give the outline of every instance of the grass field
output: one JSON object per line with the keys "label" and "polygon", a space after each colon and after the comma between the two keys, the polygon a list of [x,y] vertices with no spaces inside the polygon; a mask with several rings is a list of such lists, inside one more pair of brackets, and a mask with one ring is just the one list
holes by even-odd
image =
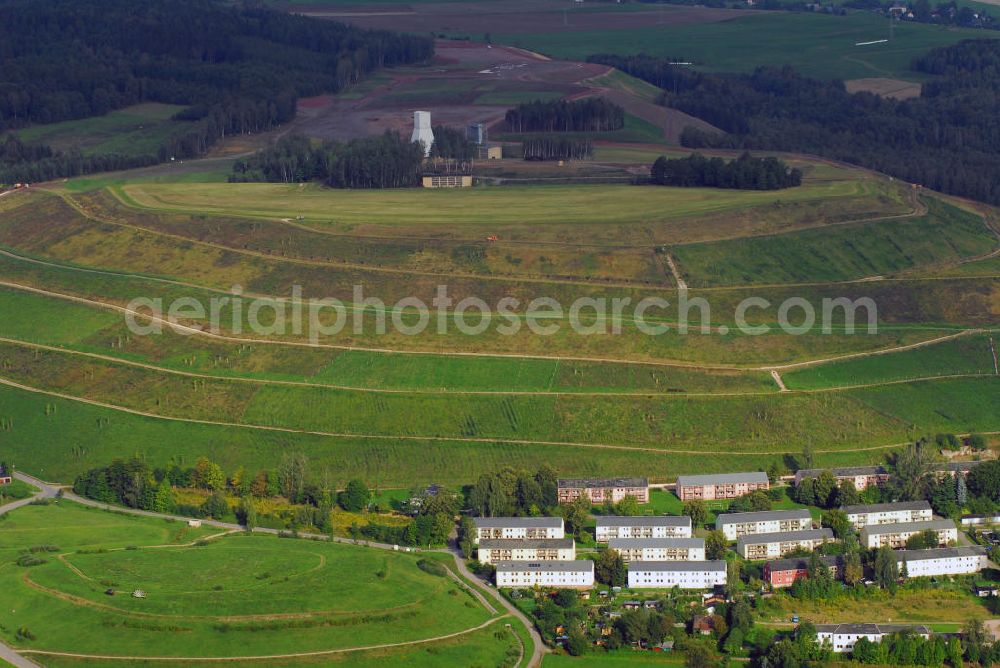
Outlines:
{"label": "grass field", "polygon": [[988,335],[976,335],[964,337],[889,355],[866,357],[784,371],[782,377],[788,389],[814,389],[962,374],[995,374]]}
{"label": "grass field", "polygon": [[986,619],[992,616],[981,600],[967,590],[960,590],[958,585],[948,586],[940,588],[916,589],[903,588],[894,595],[879,591],[870,592],[871,598],[859,598],[847,597],[825,601],[803,601],[786,597],[775,599],[778,611],[770,616],[776,621],[787,621],[793,614],[815,623],[835,623],[866,622],[872,619],[894,623],[949,622],[963,624],[972,618]]}
{"label": "grass field", "polygon": [[673,250],[686,281],[693,287],[760,283],[764,284],[846,280],[893,274],[918,267],[926,268],[987,253],[997,245],[996,237],[979,216],[932,198],[925,198],[929,212],[921,217],[846,225],[773,236],[675,246]]}
{"label": "grass field", "polygon": [[[11,628],[0,630],[6,641],[24,649],[141,656],[251,656],[348,648],[428,638],[470,629],[489,620],[491,614],[450,578],[430,574],[417,567],[417,556],[336,544],[239,535],[199,545],[190,543],[211,532],[161,520],[131,518],[61,502],[55,505],[21,508],[3,521],[0,551],[11,559],[0,572],[0,599],[7,608],[16,607],[17,627],[28,627],[36,638],[29,641],[16,639]],[[33,545],[56,545],[56,552],[42,552],[47,562],[29,569],[13,565],[14,554]],[[128,595],[139,587],[148,595],[140,600]],[[501,652],[515,640],[498,641]],[[104,593],[109,587],[119,593],[113,597]]]}
{"label": "grass field", "polygon": [[185,107],[182,106],[154,103],[145,103],[110,112],[105,115],[77,120],[29,127],[14,133],[25,142],[47,144],[56,149],[66,151],[75,147],[86,155],[112,153],[127,155],[138,155],[155,153],[168,138],[188,129],[189,125],[182,121],[174,121],[170,118]]}
{"label": "grass field", "polygon": [[526,34],[492,34],[495,41],[538,51],[554,57],[581,60],[594,53],[649,54],[696,62],[697,66],[716,71],[749,72],[762,65],[779,66],[791,63],[799,72],[812,77],[850,79],[876,76],[917,80],[921,77],[910,69],[912,59],[935,47],[952,44],[963,39],[998,37],[991,31],[944,28],[925,24],[905,23],[896,25],[892,42],[860,46],[855,44],[888,38],[888,24],[883,18],[858,10],[845,16],[784,12],[764,13],[748,12],[745,17],[722,22],[680,26],[660,25],[624,30],[541,32]]}

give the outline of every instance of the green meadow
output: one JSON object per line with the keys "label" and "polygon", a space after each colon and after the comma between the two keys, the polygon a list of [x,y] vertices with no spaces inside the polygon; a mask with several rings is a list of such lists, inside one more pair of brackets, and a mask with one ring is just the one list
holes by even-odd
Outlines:
{"label": "green meadow", "polygon": [[957,29],[914,23],[897,23],[891,42],[862,45],[858,44],[889,38],[889,24],[885,19],[864,11],[851,11],[845,16],[780,11],[771,13],[747,11],[746,16],[721,22],[679,26],[653,25],[643,28],[618,30],[546,32],[493,35],[493,40],[534,50],[558,58],[583,59],[594,53],[638,54],[643,53],[692,61],[699,67],[715,71],[750,72],[760,66],[780,66],[791,62],[799,72],[811,77],[849,79],[869,77],[889,77],[920,80],[920,76],[909,68],[911,61],[932,48],[953,44],[964,39],[997,39],[995,32],[985,30]]}
{"label": "green meadow", "polygon": [[834,226],[779,235],[674,246],[672,250],[676,256],[685,279],[694,287],[729,285],[839,281],[894,274],[919,267],[927,268],[987,253],[996,246],[997,238],[979,216],[934,198],[925,198],[929,213],[919,217]]}
{"label": "green meadow", "polygon": [[[3,520],[0,545],[5,565],[0,571],[0,604],[15,611],[17,628],[28,628],[35,639],[16,638],[7,624],[0,631],[6,642],[29,652],[61,651],[128,656],[254,656],[367,647],[392,642],[403,643],[470,630],[490,620],[492,614],[450,577],[429,574],[416,565],[419,556],[330,543],[238,534],[209,541],[198,540],[219,530],[193,529],[180,522],[130,517],[59,501],[50,505],[21,508]],[[49,546],[37,553],[45,563],[28,567],[13,564],[15,555],[34,546]],[[515,642],[511,636],[500,645],[500,653]],[[136,588],[145,591],[144,599],[130,596]]]}

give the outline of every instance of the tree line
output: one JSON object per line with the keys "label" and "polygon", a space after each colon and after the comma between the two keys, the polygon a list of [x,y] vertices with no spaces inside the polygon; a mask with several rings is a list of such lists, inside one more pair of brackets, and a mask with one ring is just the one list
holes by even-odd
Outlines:
{"label": "tree line", "polygon": [[617,130],[624,127],[624,112],[623,108],[601,97],[592,97],[574,101],[559,100],[551,101],[537,100],[519,105],[507,111],[505,118],[507,129],[512,132],[600,132]]}
{"label": "tree line", "polygon": [[281,12],[256,4],[232,4],[216,0],[56,0],[42,4],[26,0],[7,0],[0,4],[0,55],[4,63],[4,81],[0,86],[0,129],[84,118],[145,101],[192,105],[174,119],[191,123],[187,130],[167,141],[155,155],[90,159],[78,155],[50,156],[31,169],[32,160],[22,160],[0,172],[0,181],[35,180],[102,169],[131,167],[166,159],[193,157],[227,135],[260,132],[294,117],[297,97],[339,91],[381,67],[420,61],[433,55],[433,43],[428,38],[362,29]]}
{"label": "tree line", "polygon": [[530,161],[561,160],[574,160],[591,158],[593,154],[593,145],[592,140],[557,136],[545,136],[541,137],[527,137],[522,141],[523,159]]}
{"label": "tree line", "polygon": [[789,168],[784,162],[774,157],[755,158],[745,151],[736,160],[726,161],[719,157],[707,158],[697,153],[684,158],[671,159],[661,156],[653,163],[651,170],[651,182],[658,185],[685,187],[708,187],[734,189],[773,190],[802,185],[802,170]]}
{"label": "tree line", "polygon": [[726,134],[686,127],[680,139],[685,146],[812,153],[878,170],[943,192],[1000,204],[1000,114],[994,113],[1000,101],[1000,72],[997,62],[1000,46],[996,40],[972,40],[934,50],[913,63],[915,69],[944,76],[943,81],[926,83],[919,98],[898,101],[863,92],[849,94],[842,81],[818,81],[801,76],[790,67],[762,67],[749,74],[718,74],[686,71],[683,75],[667,60],[646,56],[634,58],[594,57],[595,61],[614,66],[659,86],[667,83],[660,102],[706,121]]}
{"label": "tree line", "polygon": [[299,136],[288,137],[246,159],[237,161],[229,178],[230,182],[251,182],[262,181],[291,183],[316,180],[334,188],[388,188],[411,187],[418,185],[424,156],[423,148],[418,143],[411,143],[395,132],[387,132],[380,136],[360,138],[345,143],[329,141],[315,147],[307,138]]}

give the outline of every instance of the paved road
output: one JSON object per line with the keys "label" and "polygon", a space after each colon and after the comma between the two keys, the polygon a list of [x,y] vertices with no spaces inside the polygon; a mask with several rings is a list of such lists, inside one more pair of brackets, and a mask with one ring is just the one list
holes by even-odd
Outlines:
{"label": "paved road", "polygon": [[[481,585],[472,591],[488,610],[492,608],[483,598],[483,594],[488,594],[526,626],[533,640],[534,649],[526,668],[536,668],[540,666],[545,647],[540,636],[529,619],[495,589],[484,583],[468,569],[456,544],[452,542],[448,550],[422,550],[414,548],[416,552],[423,551],[452,554],[457,571],[465,578]],[[40,493],[33,498],[53,498],[62,490],[63,498],[86,506],[133,515],[163,519],[170,519],[186,522],[191,518],[181,516],[129,508],[99,502],[81,497],[68,490],[52,483],[48,483],[22,472],[15,472],[14,477],[40,489]],[[395,545],[337,537],[331,537],[334,542],[394,551],[402,549]],[[236,524],[203,519],[202,525],[232,530],[244,530],[243,526]],[[26,499],[0,508],[0,514],[29,503],[32,499]],[[252,532],[275,535],[283,532],[276,529],[255,527]],[[326,534],[300,533],[300,537],[305,538],[332,539]],[[31,662],[14,665],[35,666]]]}

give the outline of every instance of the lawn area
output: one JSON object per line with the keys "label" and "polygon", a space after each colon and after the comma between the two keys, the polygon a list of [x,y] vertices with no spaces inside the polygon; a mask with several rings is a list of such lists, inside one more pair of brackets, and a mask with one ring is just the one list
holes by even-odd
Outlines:
{"label": "lawn area", "polygon": [[624,650],[619,650],[612,652],[597,651],[577,657],[573,657],[566,654],[552,654],[545,657],[542,664],[544,668],[598,668],[604,666],[662,665],[667,666],[683,666],[685,654],[681,653],[667,653]]}
{"label": "lawn area", "polygon": [[782,377],[788,389],[816,389],[962,374],[980,374],[991,375],[995,373],[988,335],[970,335],[932,345],[917,348],[888,355],[879,355],[845,360],[796,369],[782,373]]}
{"label": "lawn area", "polygon": [[867,596],[860,598],[846,596],[825,601],[801,601],[788,596],[782,596],[772,599],[765,614],[774,621],[786,621],[794,614],[814,623],[841,623],[878,621],[888,623],[952,623],[963,624],[971,618],[987,619],[992,616],[981,600],[958,584],[947,584],[939,588],[920,589],[909,587],[901,588],[894,596],[882,591],[867,592]]}
{"label": "lawn area", "polygon": [[16,135],[25,142],[46,144],[63,151],[76,148],[86,155],[109,153],[132,155],[155,153],[166,140],[173,135],[185,131],[191,126],[187,122],[170,120],[184,106],[155,103],[144,103],[110,112],[102,116],[35,126],[15,131]]}
{"label": "lawn area", "polygon": [[786,283],[846,280],[894,274],[901,271],[955,261],[989,252],[996,245],[996,238],[979,216],[932,198],[924,198],[929,210],[927,215],[911,218],[842,225],[778,235],[674,246],[673,251],[686,281],[693,286],[709,286]]}
{"label": "lawn area", "polygon": [[[16,627],[28,627],[37,638],[30,641],[17,640],[9,627],[0,630],[6,642],[28,649],[143,656],[253,656],[383,644],[387,633],[398,643],[470,629],[490,619],[489,613],[449,577],[431,575],[417,566],[418,556],[346,545],[238,534],[206,543],[189,544],[213,530],[188,528],[184,523],[132,517],[82,507],[63,501],[47,506],[31,506],[12,512],[0,536],[0,553],[10,565],[0,568],[0,604],[17,610]],[[31,545],[54,545],[58,552],[39,552],[47,562],[28,568],[13,565],[13,554]],[[139,587],[147,593],[144,599],[127,595]],[[502,651],[513,641],[497,639]],[[184,643],[175,642],[176,633],[183,633]]]}
{"label": "lawn area", "polygon": [[0,486],[0,506],[9,502],[22,499],[27,498],[37,493],[38,489],[20,480],[15,479],[7,485]]}
{"label": "lawn area", "polygon": [[695,62],[697,66],[716,71],[752,72],[758,66],[792,64],[799,71],[811,77],[850,79],[868,77],[889,77],[919,80],[919,75],[910,69],[911,60],[933,48],[972,38],[988,39],[998,37],[993,31],[948,28],[907,22],[897,25],[891,42],[860,46],[856,44],[888,38],[888,24],[883,18],[864,11],[851,12],[845,16],[792,12],[761,13],[748,11],[745,17],[720,22],[680,26],[661,25],[635,29],[514,34],[492,34],[494,41],[539,51],[549,56],[581,60],[594,53],[636,54],[643,53]]}
{"label": "lawn area", "polygon": [[606,224],[648,222],[702,215],[774,203],[849,197],[860,193],[860,184],[851,181],[807,185],[781,192],[731,191],[696,188],[640,188],[624,185],[537,186],[463,189],[458,191],[407,189],[374,192],[335,190],[320,187],[277,184],[128,184],[114,190],[129,203],[154,210],[276,218],[301,215],[313,221],[334,221],[338,225],[446,225],[535,226],[571,222],[575,225],[594,223]]}

